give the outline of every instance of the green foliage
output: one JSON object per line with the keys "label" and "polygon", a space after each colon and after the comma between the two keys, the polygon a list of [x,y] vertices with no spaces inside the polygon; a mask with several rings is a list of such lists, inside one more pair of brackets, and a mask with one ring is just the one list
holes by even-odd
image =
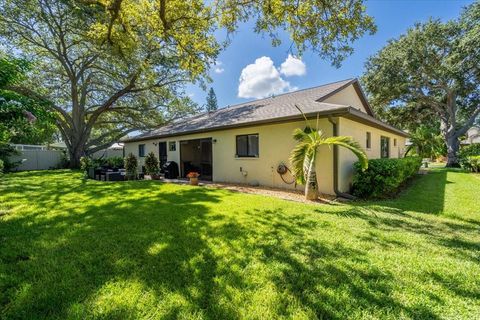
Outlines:
{"label": "green foliage", "polygon": [[24,172],[4,176],[0,184],[0,271],[1,319],[181,319],[185,320],[230,319],[358,319],[436,319],[477,320],[480,310],[478,295],[480,286],[479,225],[480,178],[454,170],[433,169],[413,182],[411,187],[392,200],[326,204],[309,204],[211,187],[203,188],[153,181],[135,181],[124,183],[102,183],[81,179],[81,173],[68,170]]}
{"label": "green foliage", "polygon": [[480,96],[478,90],[480,83],[480,72],[478,66],[480,59],[479,41],[480,35],[480,2],[477,1],[464,9],[459,19],[446,22],[435,20],[417,24],[397,39],[392,40],[376,54],[368,59],[365,67],[367,71],[361,80],[369,94],[370,102],[380,117],[404,128],[413,129],[422,124],[439,127],[447,149],[447,166],[457,166],[456,155],[460,146],[459,139],[480,116]]}
{"label": "green foliage", "polygon": [[307,49],[315,51],[322,57],[328,58],[336,66],[353,51],[351,43],[366,33],[375,31],[373,19],[366,14],[363,0],[344,1],[340,0],[285,2],[281,1],[267,2],[257,0],[244,2],[233,0],[206,1],[160,0],[143,1],[131,0],[58,0],[46,1],[28,0],[20,1],[0,0],[0,40],[36,63],[24,81],[12,90],[42,100],[55,115],[55,119],[69,150],[72,166],[78,166],[80,155],[94,153],[131,132],[152,128],[179,116],[194,113],[197,107],[185,93],[185,83],[197,82],[204,88],[210,79],[208,72],[223,48],[227,46],[229,41],[220,42],[217,38],[219,32],[226,31],[230,38],[242,23],[255,18],[255,32],[270,35],[275,46],[281,43],[276,31],[287,31],[300,54]]}
{"label": "green foliage", "polygon": [[3,174],[4,167],[4,163],[3,160],[0,159],[0,175]]}
{"label": "green foliage", "polygon": [[354,165],[355,171],[352,189],[355,196],[362,198],[385,198],[394,195],[405,182],[417,173],[421,165],[421,158],[417,157],[407,157],[398,159],[372,159],[368,161],[368,170],[362,170],[362,165],[358,161]]}
{"label": "green foliage", "polygon": [[124,165],[126,172],[126,178],[129,180],[135,180],[137,176],[137,173],[138,161],[134,154],[133,153],[129,153],[125,159],[124,161]]}
{"label": "green foliage", "polygon": [[124,165],[124,159],[125,158],[117,156],[119,157],[110,157],[106,159],[106,163],[108,166],[118,168],[122,168]]}
{"label": "green foliage", "polygon": [[476,144],[471,144],[467,146],[462,147],[459,152],[458,159],[459,157],[459,162],[462,166],[464,168],[468,170],[471,170],[471,164],[468,158],[472,156],[480,156],[480,143],[474,143]]}
{"label": "green foliage", "polygon": [[66,150],[62,150],[61,152],[61,156],[59,164],[59,169],[64,169],[69,168],[70,164],[70,159]]}
{"label": "green foliage", "polygon": [[145,158],[145,170],[147,175],[151,175],[158,174],[159,172],[159,162],[157,158],[153,152],[151,152],[147,154]]}
{"label": "green foliage", "polygon": [[3,167],[5,172],[11,171],[17,167],[17,166],[21,163],[17,161],[15,162],[11,161],[10,158],[12,156],[18,155],[19,151],[17,150],[12,146],[8,143],[7,143],[0,141],[0,159],[3,163]]}
{"label": "green foliage", "polygon": [[81,170],[85,171],[85,172],[89,170],[87,169],[94,167],[94,162],[90,157],[84,156],[80,158],[80,166]]}
{"label": "green foliage", "polygon": [[23,59],[18,59],[14,57],[8,56],[0,52],[0,141],[22,144],[41,144],[53,142],[53,137],[56,131],[53,115],[42,104],[35,100],[5,89],[22,81],[30,67],[30,63]]}
{"label": "green foliage", "polygon": [[425,126],[420,126],[412,133],[410,133],[409,138],[411,145],[407,149],[406,154],[412,154],[413,152],[417,155],[423,158],[428,158],[433,159],[446,154],[445,145],[444,141],[440,134],[438,128],[437,130],[431,127]]}
{"label": "green foliage", "polygon": [[86,156],[84,156],[80,158],[80,168],[83,170],[88,170],[88,168],[95,168],[99,167],[106,166],[114,168],[123,168],[124,164],[124,160],[125,161],[123,157],[117,157],[103,158],[91,159],[93,158]]}
{"label": "green foliage", "polygon": [[368,162],[366,154],[358,143],[351,137],[344,136],[330,137],[325,137],[322,131],[318,130],[313,130],[308,127],[308,130],[303,130],[298,128],[294,130],[294,138],[297,142],[297,144],[291,153],[290,162],[292,163],[293,173],[296,178],[298,183],[305,184],[308,174],[308,169],[312,160],[314,163],[320,147],[323,146],[338,146],[347,148],[355,154],[359,159],[363,169],[368,168]]}
{"label": "green foliage", "polygon": [[206,100],[206,111],[211,112],[217,110],[218,108],[217,98],[213,88],[210,88]]}
{"label": "green foliage", "polygon": [[463,165],[464,168],[473,172],[479,173],[480,171],[480,155],[476,155],[478,156],[468,156],[464,162]]}

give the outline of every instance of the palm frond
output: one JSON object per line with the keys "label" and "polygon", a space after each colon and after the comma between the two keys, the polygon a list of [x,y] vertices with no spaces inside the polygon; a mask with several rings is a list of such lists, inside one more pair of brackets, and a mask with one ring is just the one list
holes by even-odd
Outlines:
{"label": "palm frond", "polygon": [[362,170],[366,170],[368,167],[368,159],[366,154],[362,148],[361,148],[360,144],[351,137],[347,136],[337,136],[335,137],[330,137],[323,139],[322,144],[329,145],[335,145],[344,147],[348,149],[354,153],[358,158],[362,168]]}
{"label": "palm frond", "polygon": [[301,142],[306,140],[307,138],[308,140],[308,132],[307,134],[304,130],[297,128],[296,128],[293,133],[293,137],[297,142]]}
{"label": "palm frond", "polygon": [[298,184],[305,184],[305,163],[308,162],[310,153],[309,150],[310,144],[303,142],[298,143],[291,153],[290,160],[292,167],[292,172]]}

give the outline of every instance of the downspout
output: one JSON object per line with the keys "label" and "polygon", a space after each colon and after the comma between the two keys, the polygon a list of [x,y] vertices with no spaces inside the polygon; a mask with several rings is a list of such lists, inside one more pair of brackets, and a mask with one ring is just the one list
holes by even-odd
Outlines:
{"label": "downspout", "polygon": [[[342,192],[338,189],[338,146],[334,144],[333,149],[333,179],[334,191],[337,197],[340,197],[352,200],[356,199],[356,197],[350,194]],[[338,126],[337,122],[333,119],[331,115],[328,118],[329,122],[332,124],[333,134],[334,137],[338,136]]]}

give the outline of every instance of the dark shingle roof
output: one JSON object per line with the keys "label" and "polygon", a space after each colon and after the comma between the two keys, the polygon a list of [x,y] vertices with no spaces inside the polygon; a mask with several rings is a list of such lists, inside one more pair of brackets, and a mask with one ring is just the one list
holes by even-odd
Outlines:
{"label": "dark shingle roof", "polygon": [[142,140],[150,138],[170,136],[217,129],[222,128],[239,126],[249,124],[280,120],[286,118],[302,116],[295,105],[299,106],[305,114],[320,112],[334,111],[344,109],[344,105],[325,103],[320,101],[345,87],[357,81],[356,79],[348,79],[316,87],[283,94],[276,96],[221,108],[216,111],[203,113],[190,118],[178,120],[154,130],[126,140],[124,141],[131,141]]}

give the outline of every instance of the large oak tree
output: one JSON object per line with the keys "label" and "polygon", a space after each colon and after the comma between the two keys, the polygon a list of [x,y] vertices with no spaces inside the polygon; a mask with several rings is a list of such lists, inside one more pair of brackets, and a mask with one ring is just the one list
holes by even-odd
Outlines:
{"label": "large oak tree", "polygon": [[362,79],[369,94],[372,104],[379,114],[398,115],[403,116],[403,121],[397,115],[396,122],[406,128],[413,129],[411,123],[437,123],[447,148],[447,166],[458,166],[457,154],[460,144],[460,139],[473,124],[479,120],[480,106],[480,2],[477,2],[464,9],[460,19],[443,23],[437,19],[416,25],[397,39],[392,40],[366,63],[366,73]]}
{"label": "large oak tree", "polygon": [[[352,51],[350,43],[364,34],[376,30],[372,20],[366,13],[361,0],[344,1],[340,0],[311,1],[307,0],[259,1],[218,0],[214,1],[191,0],[0,0],[0,40],[7,43],[12,52],[21,54],[34,62],[35,68],[25,83],[6,88],[42,101],[55,113],[57,125],[69,150],[72,166],[78,166],[81,155],[93,153],[132,131],[149,129],[193,110],[192,104],[183,92],[185,82],[205,82],[208,78],[208,70],[237,28],[239,24],[250,19],[255,19],[255,32],[269,34],[274,45],[280,44],[277,32],[287,31],[291,36],[292,43],[299,52],[310,49],[337,65]],[[227,33],[226,41],[216,40],[220,29]]]}

